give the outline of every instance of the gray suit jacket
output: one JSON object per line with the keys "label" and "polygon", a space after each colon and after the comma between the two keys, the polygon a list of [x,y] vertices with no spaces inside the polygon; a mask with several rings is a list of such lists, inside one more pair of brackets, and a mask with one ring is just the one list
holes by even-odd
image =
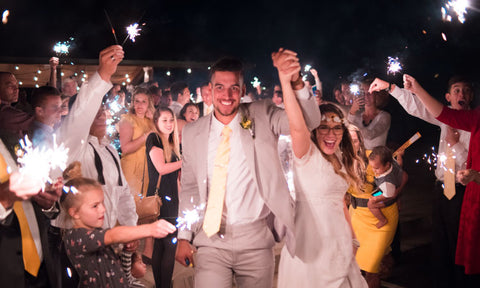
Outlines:
{"label": "gray suit jacket", "polygon": [[[238,113],[242,116],[246,116],[253,121],[253,127],[254,138],[248,129],[241,129],[242,144],[247,160],[248,165],[254,176],[254,181],[262,198],[274,216],[268,223],[277,241],[280,241],[286,234],[286,242],[289,252],[293,253],[295,246],[293,234],[294,228],[294,203],[290,196],[287,184],[279,160],[277,148],[278,136],[290,134],[288,120],[284,110],[277,107],[269,99],[240,105]],[[207,180],[207,165],[208,141],[213,113],[210,114],[184,127],[182,136],[183,158],[181,182],[182,188],[179,197],[179,216],[183,217],[183,211],[190,210],[199,205],[208,201]],[[307,125],[311,130],[320,124],[320,113],[314,98],[306,99],[299,99]],[[180,228],[178,234],[179,239],[191,240],[202,230],[203,210],[200,215],[202,220],[192,226],[190,230]],[[303,98],[307,98],[308,93],[305,89],[297,92],[303,94]]]}

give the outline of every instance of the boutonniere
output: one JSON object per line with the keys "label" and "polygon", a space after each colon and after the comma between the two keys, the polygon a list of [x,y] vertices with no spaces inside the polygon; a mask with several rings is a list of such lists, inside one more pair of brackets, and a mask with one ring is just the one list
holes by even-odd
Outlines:
{"label": "boutonniere", "polygon": [[247,116],[244,115],[241,120],[240,124],[243,129],[248,129],[253,139],[254,137],[255,139],[254,126],[254,121]]}

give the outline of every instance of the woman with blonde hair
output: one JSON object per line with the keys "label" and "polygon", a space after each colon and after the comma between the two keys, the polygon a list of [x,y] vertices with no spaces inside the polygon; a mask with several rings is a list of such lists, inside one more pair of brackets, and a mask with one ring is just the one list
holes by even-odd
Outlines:
{"label": "woman with blonde hair", "polygon": [[[160,218],[164,219],[175,225],[178,214],[178,207],[179,203],[178,194],[178,178],[181,165],[178,134],[175,116],[170,108],[160,107],[155,113],[153,119],[155,126],[155,131],[148,136],[146,143],[146,151],[148,167],[148,172],[150,181],[148,187],[147,196],[153,195],[157,192],[163,203],[160,214]],[[156,287],[161,287],[170,288],[175,259],[176,245],[174,238],[177,234],[172,234],[164,239],[155,239],[153,249],[152,262],[152,266]],[[157,184],[160,180],[160,184],[157,191]]]}
{"label": "woman with blonde hair", "polygon": [[122,119],[119,123],[119,129],[120,145],[122,153],[121,164],[124,174],[132,192],[137,196],[147,190],[148,184],[148,176],[145,153],[145,142],[149,133],[155,129],[150,112],[153,106],[150,95],[148,90],[144,88],[137,88],[132,95],[132,104],[129,113],[122,115]]}

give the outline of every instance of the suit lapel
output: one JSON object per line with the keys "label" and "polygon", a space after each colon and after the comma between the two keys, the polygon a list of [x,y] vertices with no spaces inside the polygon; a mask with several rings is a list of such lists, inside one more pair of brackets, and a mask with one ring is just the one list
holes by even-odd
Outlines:
{"label": "suit lapel", "polygon": [[[242,146],[245,153],[246,160],[249,168],[252,174],[256,186],[259,187],[256,178],[257,176],[255,172],[256,171],[255,164],[255,141],[250,132],[249,129],[244,129],[240,129],[240,134]],[[245,116],[254,121],[253,116],[249,112],[248,108],[242,104],[239,111],[240,117],[241,122],[244,116]],[[232,123],[232,125],[240,125],[240,123]]]}
{"label": "suit lapel", "polygon": [[196,156],[198,157],[197,166],[198,175],[199,179],[197,179],[199,187],[199,193],[202,199],[206,199],[207,193],[208,171],[208,147],[210,130],[212,118],[213,113],[211,113],[203,118],[202,119],[204,120],[198,128],[194,139],[192,139],[196,144],[197,150]]}

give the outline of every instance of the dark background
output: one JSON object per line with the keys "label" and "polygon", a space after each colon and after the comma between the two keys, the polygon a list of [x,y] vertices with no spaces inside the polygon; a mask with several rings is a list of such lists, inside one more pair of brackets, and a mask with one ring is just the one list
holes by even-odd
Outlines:
{"label": "dark background", "polygon": [[[52,48],[55,43],[74,37],[69,59],[97,58],[101,49],[115,42],[104,12],[106,8],[121,43],[125,37],[125,27],[134,22],[146,23],[134,44],[129,39],[124,46],[127,60],[172,60],[211,63],[222,56],[236,56],[245,61],[250,68],[246,71],[246,84],[252,81],[254,76],[259,77],[262,85],[271,86],[275,80],[275,72],[270,61],[270,53],[281,46],[298,52],[303,65],[310,64],[319,71],[320,78],[324,84],[324,93],[327,100],[332,99],[332,88],[341,78],[348,79],[366,73],[401,85],[401,74],[386,76],[387,56],[399,57],[406,73],[413,75],[432,95],[443,100],[448,78],[455,74],[468,74],[475,80],[479,80],[480,13],[469,8],[464,25],[455,19],[450,23],[442,21],[440,10],[445,1],[435,0],[293,1],[195,1],[191,0],[163,1],[93,1],[89,0],[71,1],[18,1],[9,0],[0,2],[0,11],[10,9],[8,24],[0,24],[0,57],[54,57]],[[390,140],[401,144],[418,130],[425,136],[419,142],[429,146],[438,143],[437,128],[407,115],[392,98],[386,109],[392,114],[392,127],[390,131]],[[192,88],[208,78],[208,69],[194,69],[192,75],[182,71],[172,71],[172,76],[166,79],[165,72],[160,69],[156,70],[154,76],[160,83],[168,83],[178,79],[187,80]],[[480,7],[479,1],[472,1],[472,6]],[[442,39],[441,32],[447,36],[447,42]]]}

